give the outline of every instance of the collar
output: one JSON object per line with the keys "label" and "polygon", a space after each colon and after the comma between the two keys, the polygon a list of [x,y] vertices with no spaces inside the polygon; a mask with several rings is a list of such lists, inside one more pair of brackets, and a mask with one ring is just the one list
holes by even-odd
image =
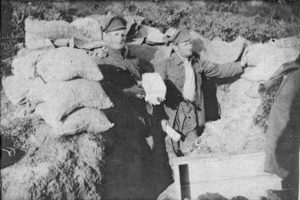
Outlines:
{"label": "collar", "polygon": [[[185,62],[183,62],[183,61],[177,53],[175,53],[177,52],[173,53],[173,59],[175,63],[175,64],[179,65]],[[196,59],[194,55],[192,55],[189,60],[193,64],[195,60]]]}
{"label": "collar", "polygon": [[122,59],[126,59],[128,57],[129,51],[128,47],[126,45],[124,48],[120,50],[111,48],[112,47],[108,47],[108,51],[109,55],[111,55],[115,57],[118,57]]}

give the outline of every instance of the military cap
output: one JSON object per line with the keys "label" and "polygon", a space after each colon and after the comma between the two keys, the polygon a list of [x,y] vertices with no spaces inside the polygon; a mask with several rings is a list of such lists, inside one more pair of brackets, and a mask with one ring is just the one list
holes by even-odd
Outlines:
{"label": "military cap", "polygon": [[126,29],[127,22],[126,21],[123,17],[117,16],[113,16],[115,17],[110,18],[106,24],[104,28],[104,31],[107,32],[115,31],[119,30]]}
{"label": "military cap", "polygon": [[177,31],[169,38],[169,42],[171,42],[175,44],[176,44],[189,41],[190,40],[191,40],[190,30],[187,28],[182,28]]}

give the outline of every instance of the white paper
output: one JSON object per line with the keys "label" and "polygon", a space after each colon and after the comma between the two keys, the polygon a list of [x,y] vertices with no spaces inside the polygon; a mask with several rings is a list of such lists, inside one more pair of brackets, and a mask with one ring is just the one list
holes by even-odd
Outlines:
{"label": "white paper", "polygon": [[173,140],[177,142],[181,137],[181,135],[168,125],[166,127],[166,132]]}

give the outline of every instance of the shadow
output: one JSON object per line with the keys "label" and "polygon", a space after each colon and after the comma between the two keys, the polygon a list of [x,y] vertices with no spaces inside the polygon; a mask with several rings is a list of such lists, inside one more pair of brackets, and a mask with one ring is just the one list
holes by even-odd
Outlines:
{"label": "shadow", "polygon": [[155,147],[152,151],[147,144],[145,139],[143,130],[139,130],[133,127],[129,127],[114,125],[116,126],[103,134],[106,141],[105,146],[105,154],[104,158],[106,163],[104,170],[104,199],[119,200],[127,199],[144,200],[142,199],[149,200],[156,199],[160,193],[164,191],[172,182],[172,174],[171,169],[168,164],[168,159],[166,151],[162,132],[158,132],[153,136],[154,138]]}
{"label": "shadow", "polygon": [[152,63],[150,62],[155,56],[156,52],[158,49],[158,48],[147,45],[146,44],[140,45],[129,44],[128,46],[131,54],[138,58],[139,60],[139,67],[141,68],[142,72],[154,72],[154,67]]}
{"label": "shadow", "polygon": [[234,82],[238,80],[241,76],[236,76],[228,78],[223,78],[221,79],[217,78],[213,78],[209,79],[202,75],[202,88],[204,99],[205,117],[206,121],[215,121],[219,119],[220,119],[220,115],[221,113],[217,97],[217,85],[229,84]]}
{"label": "shadow", "polygon": [[14,148],[14,142],[13,140],[6,137],[4,137],[1,133],[1,169],[3,169],[12,165],[16,163],[22,159],[25,156],[26,152],[16,148]]}

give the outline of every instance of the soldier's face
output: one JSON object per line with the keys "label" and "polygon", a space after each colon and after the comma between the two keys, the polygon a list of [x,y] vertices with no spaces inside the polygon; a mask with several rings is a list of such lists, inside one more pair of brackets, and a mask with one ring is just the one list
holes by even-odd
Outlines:
{"label": "soldier's face", "polygon": [[189,39],[189,41],[183,42],[178,44],[177,46],[177,50],[179,54],[183,57],[190,58],[188,57],[192,56],[193,53],[192,48],[192,43]]}
{"label": "soldier's face", "polygon": [[110,47],[114,48],[115,49],[120,49],[124,48],[126,39],[126,30],[122,29],[124,30],[120,30],[109,32],[107,34],[107,41]]}

